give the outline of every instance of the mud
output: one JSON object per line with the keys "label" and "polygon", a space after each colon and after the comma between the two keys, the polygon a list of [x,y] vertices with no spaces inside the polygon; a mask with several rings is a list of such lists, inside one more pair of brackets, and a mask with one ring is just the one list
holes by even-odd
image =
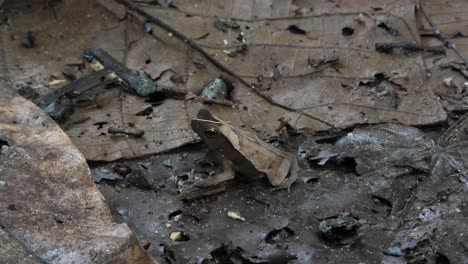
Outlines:
{"label": "mud", "polygon": [[[190,172],[195,166],[193,162],[204,154],[204,146],[200,144],[186,147],[174,152],[132,162],[148,165],[158,187],[156,191],[121,186],[117,183],[104,182],[98,185],[118,221],[126,222],[148,247],[148,251],[163,263],[463,263],[468,260],[467,245],[468,216],[466,190],[456,177],[447,177],[442,184],[424,172],[413,170],[384,170],[370,175],[360,176],[355,173],[355,164],[320,166],[303,159],[300,167],[300,179],[292,187],[290,192],[284,191],[272,192],[267,180],[249,183],[234,181],[228,184],[226,192],[187,203],[177,200],[176,177]],[[351,218],[357,223],[359,238],[344,243],[323,238],[319,232],[320,221],[341,216]],[[304,137],[288,138],[291,143],[286,149],[294,149],[309,142]],[[174,231],[182,231],[189,239],[184,242],[172,241],[169,236]],[[228,218],[228,211],[234,211],[245,218],[245,222]],[[424,239],[413,238],[416,232],[424,233]],[[215,256],[223,251],[224,259]],[[171,167],[166,166],[170,159]]]}

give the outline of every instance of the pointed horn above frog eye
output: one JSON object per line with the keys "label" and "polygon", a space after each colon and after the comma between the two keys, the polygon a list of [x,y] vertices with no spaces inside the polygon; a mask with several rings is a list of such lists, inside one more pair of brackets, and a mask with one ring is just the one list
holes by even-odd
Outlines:
{"label": "pointed horn above frog eye", "polygon": [[203,108],[199,110],[197,117],[199,119],[215,121],[219,121],[210,113],[208,109],[204,108]]}

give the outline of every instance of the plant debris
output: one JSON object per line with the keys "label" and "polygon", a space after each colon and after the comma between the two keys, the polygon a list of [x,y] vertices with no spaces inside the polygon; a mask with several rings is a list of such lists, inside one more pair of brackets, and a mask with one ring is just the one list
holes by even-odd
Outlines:
{"label": "plant debris", "polygon": [[339,57],[335,55],[327,58],[323,58],[319,59],[308,58],[308,64],[313,68],[319,68],[323,66],[326,66],[335,64],[339,61]]}
{"label": "plant debris", "polygon": [[201,93],[201,97],[209,99],[225,100],[229,99],[228,98],[229,93],[227,84],[221,79],[217,78],[205,85]]}
{"label": "plant debris", "polygon": [[375,46],[376,51],[383,53],[389,53],[387,54],[393,53],[398,50],[402,50],[406,53],[422,51],[427,52],[434,53],[445,54],[445,48],[441,46],[439,47],[429,47],[421,46],[416,44],[408,43],[376,43]]}
{"label": "plant debris", "polygon": [[[190,1],[148,0],[84,1],[71,0],[40,3],[5,2],[2,15],[4,59],[1,75],[6,85],[32,99],[55,119],[88,161],[92,174],[72,184],[85,192],[96,182],[111,210],[99,204],[101,195],[91,196],[82,204],[57,184],[72,177],[49,180],[40,178],[19,184],[6,176],[27,174],[2,174],[16,158],[24,171],[50,175],[64,166],[50,150],[66,141],[48,133],[53,123],[31,111],[20,96],[11,102],[25,109],[13,115],[8,106],[0,108],[0,116],[6,120],[1,138],[0,173],[0,193],[13,192],[19,185],[25,199],[10,200],[0,199],[0,225],[6,234],[7,254],[0,248],[0,263],[28,262],[10,248],[43,261],[62,261],[41,237],[31,235],[26,226],[41,226],[34,234],[54,233],[73,235],[73,228],[100,218],[115,244],[123,252],[140,252],[134,248],[121,247],[121,234],[129,234],[111,219],[130,224],[145,250],[161,264],[197,263],[462,263],[467,257],[466,191],[468,184],[467,135],[468,87],[465,53],[467,30],[459,16],[464,4],[458,2],[442,5],[435,0],[358,3],[363,1],[285,1]],[[51,144],[37,146],[35,137],[12,137],[26,121],[28,131],[40,127]],[[58,209],[41,215],[42,203],[27,201],[35,189],[64,199],[48,199],[47,207]],[[30,169],[25,152],[32,143],[41,156],[39,168]],[[87,251],[79,257],[105,263],[117,261],[100,258],[108,251]],[[66,214],[84,208],[89,219],[71,218]],[[79,153],[68,152],[57,157],[85,161]],[[53,248],[68,249],[81,243],[75,239],[66,245],[53,243]],[[64,175],[86,172],[87,168],[69,167]],[[36,47],[29,48],[28,31],[32,33]],[[79,232],[89,242],[96,234]],[[14,219],[7,219],[18,213],[33,216]],[[61,205],[73,200],[71,209]],[[53,160],[54,169],[43,166]],[[30,244],[31,237],[43,242]],[[10,236],[25,243],[19,246]],[[39,223],[21,223],[29,219]]]}
{"label": "plant debris", "polygon": [[171,240],[181,242],[185,242],[190,240],[189,236],[188,236],[181,231],[174,231],[176,232],[171,232],[170,236]]}
{"label": "plant debris", "polygon": [[235,220],[246,221],[246,219],[237,213],[232,211],[229,211],[227,214],[229,218],[230,218]]}
{"label": "plant debris", "polygon": [[228,29],[239,29],[240,27],[240,26],[237,22],[229,20],[228,20],[219,19],[214,22],[213,21],[213,26],[217,29],[223,31],[223,32],[227,32]]}
{"label": "plant debris", "polygon": [[30,31],[28,31],[26,35],[22,40],[22,45],[26,48],[35,48],[37,44],[36,43],[36,38],[34,34]]}
{"label": "plant debris", "polygon": [[320,233],[326,240],[338,242],[341,244],[348,244],[350,240],[348,239],[353,238],[351,241],[354,241],[358,236],[358,230],[361,225],[354,219],[349,216],[339,216],[323,220],[320,222],[318,228]]}
{"label": "plant debris", "polygon": [[155,186],[154,187],[155,182],[153,177],[146,167],[145,166],[140,164],[139,164],[134,165],[129,167],[130,171],[125,177],[128,182],[132,185],[136,187],[153,189]]}
{"label": "plant debris", "polygon": [[119,128],[111,127],[109,127],[107,131],[109,133],[107,134],[116,135],[124,135],[131,136],[136,138],[140,138],[144,136],[145,132],[142,130],[130,131]]}
{"label": "plant debris", "polygon": [[96,183],[100,183],[104,180],[109,181],[123,180],[124,179],[122,176],[115,174],[111,173],[110,171],[106,169],[101,169],[103,170],[93,170],[91,174],[92,177],[94,182]]}
{"label": "plant debris", "polygon": [[401,232],[398,235],[388,248],[383,253],[394,256],[405,256],[410,254],[415,253],[415,250],[420,250],[424,251],[424,248],[428,248],[430,243],[430,239],[434,231],[424,225],[423,227],[416,227],[416,228]]}

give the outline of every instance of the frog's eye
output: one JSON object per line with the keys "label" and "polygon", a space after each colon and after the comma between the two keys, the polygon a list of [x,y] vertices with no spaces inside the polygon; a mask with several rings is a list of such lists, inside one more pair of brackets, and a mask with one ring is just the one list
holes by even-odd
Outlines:
{"label": "frog's eye", "polygon": [[218,130],[215,128],[210,128],[206,130],[205,133],[208,137],[213,137],[217,135],[218,135]]}

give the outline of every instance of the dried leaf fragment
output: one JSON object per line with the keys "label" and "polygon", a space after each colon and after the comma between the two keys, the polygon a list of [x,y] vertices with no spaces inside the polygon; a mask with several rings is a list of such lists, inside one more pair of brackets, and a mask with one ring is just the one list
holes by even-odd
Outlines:
{"label": "dried leaf fragment", "polygon": [[235,220],[246,221],[246,219],[239,214],[235,212],[231,211],[228,211],[227,216],[228,214],[228,217]]}

